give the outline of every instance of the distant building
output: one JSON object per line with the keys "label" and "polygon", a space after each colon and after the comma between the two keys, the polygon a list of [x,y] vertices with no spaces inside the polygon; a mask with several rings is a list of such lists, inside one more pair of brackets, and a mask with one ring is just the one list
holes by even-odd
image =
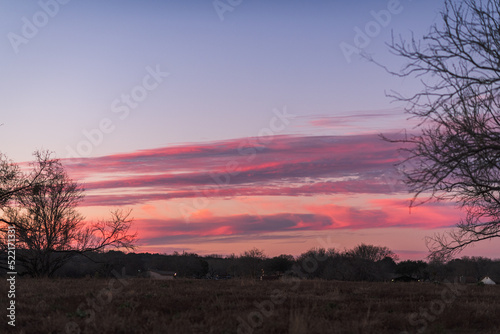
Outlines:
{"label": "distant building", "polygon": [[176,272],[170,271],[151,270],[147,270],[145,273],[145,277],[147,277],[156,280],[171,280],[175,279],[177,275]]}
{"label": "distant building", "polygon": [[487,276],[483,278],[480,282],[486,285],[493,285],[497,284],[489,277]]}

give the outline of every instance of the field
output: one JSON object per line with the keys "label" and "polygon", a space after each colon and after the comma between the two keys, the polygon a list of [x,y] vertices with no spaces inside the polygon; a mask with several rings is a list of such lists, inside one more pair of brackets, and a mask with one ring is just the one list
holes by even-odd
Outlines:
{"label": "field", "polygon": [[[0,332],[4,333],[500,333],[500,286],[487,286],[422,283],[369,283],[295,280],[291,281],[213,280],[192,280],[154,281],[147,279],[46,279],[38,280],[16,278],[16,327],[7,326],[8,318],[3,314]],[[8,305],[6,280],[2,278],[1,308],[6,314]]]}

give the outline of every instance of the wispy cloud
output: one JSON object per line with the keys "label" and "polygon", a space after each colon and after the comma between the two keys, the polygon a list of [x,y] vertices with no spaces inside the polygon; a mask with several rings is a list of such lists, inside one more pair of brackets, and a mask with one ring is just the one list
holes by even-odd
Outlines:
{"label": "wispy cloud", "polygon": [[155,200],[165,200],[200,196],[200,191],[206,197],[249,196],[303,196],[319,194],[356,193],[387,193],[405,190],[400,184],[390,187],[386,176],[394,173],[394,164],[398,162],[397,147],[382,140],[376,135],[355,136],[281,136],[257,138],[247,138],[199,144],[191,144],[95,158],[66,160],[66,164],[74,177],[84,180],[85,188],[90,192],[85,205],[127,205]]}
{"label": "wispy cloud", "polygon": [[[318,130],[323,129],[329,130],[341,135],[358,134],[370,134],[391,131],[400,131],[403,129],[399,127],[403,123],[405,128],[417,126],[417,120],[413,119],[403,110],[399,108],[376,110],[369,112],[365,111],[353,112],[345,115],[327,116],[323,115],[311,116],[304,116],[306,122],[310,126]],[[397,128],[394,124],[398,124]]]}
{"label": "wispy cloud", "polygon": [[[444,205],[437,211],[432,207],[419,207],[416,212],[410,213],[408,209],[407,201],[397,200],[385,200],[377,203],[367,203],[366,208],[362,208],[345,205],[309,205],[302,208],[305,213],[284,213],[261,215],[244,214],[221,216],[215,216],[208,211],[198,215],[193,215],[189,225],[182,219],[142,219],[138,220],[141,230],[141,241],[147,244],[155,244],[183,242],[194,242],[200,238],[238,238],[242,241],[253,238],[257,235],[261,236],[273,234],[274,239],[276,234],[286,235],[301,231],[315,231],[356,230],[379,228],[403,228],[440,229],[452,226],[460,219],[460,212],[450,205]],[[377,207],[372,204],[378,204],[384,204],[384,206]]]}
{"label": "wispy cloud", "polygon": [[[249,138],[181,145],[94,158],[65,160],[71,177],[83,180],[87,195],[83,204],[89,208],[100,207],[139,206],[135,223],[141,239],[140,245],[160,248],[165,245],[228,244],[236,243],[251,244],[252,240],[269,238],[289,242],[304,233],[375,229],[440,229],[454,226],[461,218],[460,211],[451,205],[437,204],[418,207],[409,211],[407,190],[398,179],[399,175],[394,166],[400,159],[396,145],[384,141],[376,134],[334,136],[293,136],[289,135],[258,138]],[[175,210],[179,204],[195,201],[201,197],[213,198],[213,206],[198,208],[189,213],[189,223]],[[229,208],[226,199],[234,199]],[[389,134],[395,138],[399,134]]]}

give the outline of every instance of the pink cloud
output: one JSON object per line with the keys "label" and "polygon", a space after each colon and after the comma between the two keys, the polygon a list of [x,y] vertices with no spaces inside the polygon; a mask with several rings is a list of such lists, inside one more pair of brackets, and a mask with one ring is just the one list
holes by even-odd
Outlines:
{"label": "pink cloud", "polygon": [[216,216],[208,210],[202,210],[191,216],[189,223],[182,219],[141,219],[137,221],[141,231],[141,237],[145,243],[164,244],[179,242],[193,242],[196,238],[211,237],[237,238],[244,240],[249,236],[259,235],[259,238],[271,234],[285,235],[295,231],[328,231],[399,228],[440,229],[452,226],[458,222],[462,214],[452,206],[444,206],[438,209],[434,206],[424,207],[419,207],[417,211],[410,213],[407,206],[400,200],[383,200],[386,206],[378,207],[373,207],[367,202],[367,208],[360,208],[347,205],[305,205],[302,213],[282,213],[262,215],[243,214],[223,216]]}
{"label": "pink cloud", "polygon": [[[305,207],[311,212],[330,217],[344,228],[357,229],[395,227],[415,227],[425,229],[434,229],[451,227],[457,224],[463,216],[462,212],[452,205],[427,205],[415,207],[410,211],[409,204],[409,200],[397,199],[381,199],[377,200],[372,200],[365,206],[370,209],[362,209],[354,207],[333,205],[335,204],[318,206],[312,205]],[[372,204],[376,204],[375,208]]]}
{"label": "pink cloud", "polygon": [[413,127],[418,125],[418,121],[409,117],[409,115],[402,109],[397,108],[395,109],[391,109],[379,110],[371,112],[362,111],[356,112],[352,112],[348,115],[332,116],[326,116],[322,115],[314,116],[305,116],[309,125],[317,129],[333,129],[344,134],[357,133],[355,134],[368,133],[377,133],[381,131],[388,132],[388,129],[393,129],[396,131],[402,130],[399,128],[394,128],[394,124],[406,124],[407,127]]}
{"label": "pink cloud", "polygon": [[200,216],[191,217],[189,224],[182,219],[168,219],[164,220],[152,219],[140,219],[135,223],[140,226],[142,242],[149,243],[158,243],[177,242],[184,240],[200,237],[212,236],[224,236],[243,237],[246,235],[265,234],[275,232],[287,232],[311,230],[323,230],[330,229],[335,227],[335,223],[330,217],[306,213],[302,214],[280,213],[282,214],[264,215],[252,215],[244,214],[240,215],[220,216],[216,217],[204,214]]}
{"label": "pink cloud", "polygon": [[[393,166],[399,159],[396,146],[386,142],[375,135],[354,136],[280,136],[231,140],[200,144],[187,144],[182,146],[141,151],[97,158],[65,160],[71,175],[83,178],[85,188],[90,192],[85,205],[129,205],[135,203],[144,204],[148,201],[201,196],[220,197],[245,195],[250,196],[308,196],[318,194],[353,193],[388,193],[405,191],[401,183],[394,182],[395,170]],[[111,192],[105,196],[99,195],[95,190]],[[129,195],[133,189],[140,189],[141,193],[136,192]],[[128,190],[126,196],[116,191]]]}
{"label": "pink cloud", "polygon": [[[434,204],[416,208],[409,213],[406,188],[398,181],[399,176],[393,165],[400,161],[395,145],[385,142],[375,135],[358,135],[354,136],[281,136],[261,138],[247,138],[148,150],[96,158],[65,161],[71,175],[80,175],[88,192],[84,206],[125,206],[140,205],[142,216],[137,217],[136,224],[144,245],[166,245],[176,243],[231,242],[245,242],[250,235],[262,240],[268,237],[290,239],[290,235],[314,231],[357,230],[380,228],[407,228],[434,229],[456,225],[460,218],[460,212],[451,206]],[[276,211],[265,214],[266,210],[261,204],[253,204],[252,214],[226,214],[223,205],[191,212],[189,223],[181,218],[166,218],[155,202],[186,198],[209,197],[220,198],[279,196],[284,197],[322,197],[365,194],[362,198],[367,198],[365,205],[354,206],[347,204],[307,205],[295,207],[293,213]],[[379,198],[389,194],[393,199]],[[397,194],[406,198],[394,198]],[[377,195],[376,200],[369,195]]]}
{"label": "pink cloud", "polygon": [[329,181],[298,185],[293,187],[287,186],[247,186],[245,185],[221,188],[217,187],[207,188],[201,188],[197,190],[174,191],[168,192],[155,192],[144,194],[108,195],[87,195],[82,205],[89,206],[114,206],[131,205],[141,203],[147,203],[153,201],[168,200],[178,198],[193,198],[203,196],[210,198],[215,197],[219,197],[223,198],[241,196],[291,196],[295,197],[334,194],[354,194],[358,193],[373,194],[385,194],[390,193],[395,189],[403,192],[405,190],[402,184],[398,183],[393,187],[382,180],[354,180],[350,181],[339,181],[335,182]]}

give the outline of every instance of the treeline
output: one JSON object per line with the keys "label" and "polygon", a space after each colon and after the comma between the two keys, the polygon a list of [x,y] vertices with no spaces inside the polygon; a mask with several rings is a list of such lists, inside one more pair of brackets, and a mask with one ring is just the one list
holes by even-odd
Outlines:
{"label": "treeline", "polygon": [[500,279],[500,261],[481,257],[465,257],[445,262],[434,261],[430,262],[406,260],[398,262],[398,257],[386,247],[361,244],[350,250],[341,251],[320,248],[312,249],[296,257],[289,255],[270,257],[265,256],[264,252],[255,248],[238,255],[223,256],[219,255],[200,256],[193,253],[156,254],[146,253],[125,253],[118,251],[91,253],[75,257],[56,272],[55,277],[113,277],[113,272],[133,276],[140,276],[149,270],[176,272],[178,277],[191,278],[258,278],[262,275],[288,275],[311,279],[355,281],[389,281],[398,276],[404,276],[425,281],[453,280],[459,276],[473,281],[488,276],[499,283]]}

